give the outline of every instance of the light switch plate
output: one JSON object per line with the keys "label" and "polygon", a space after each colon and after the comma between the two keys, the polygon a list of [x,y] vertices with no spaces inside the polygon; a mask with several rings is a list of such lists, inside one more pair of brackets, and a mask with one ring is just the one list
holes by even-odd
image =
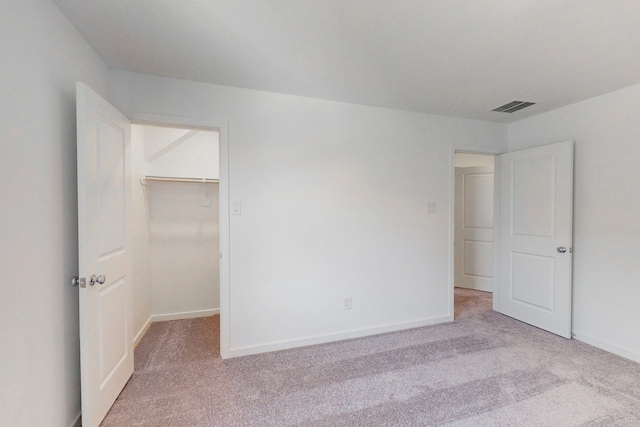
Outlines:
{"label": "light switch plate", "polygon": [[232,204],[231,214],[234,215],[240,215],[241,213],[241,201],[233,201]]}

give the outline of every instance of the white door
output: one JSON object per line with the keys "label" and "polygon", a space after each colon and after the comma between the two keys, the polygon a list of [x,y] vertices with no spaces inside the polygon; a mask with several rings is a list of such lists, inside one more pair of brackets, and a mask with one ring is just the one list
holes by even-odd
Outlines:
{"label": "white door", "polygon": [[455,225],[454,230],[455,252],[455,286],[491,292],[493,288],[494,192],[494,173],[492,167],[455,167]]}
{"label": "white door", "polygon": [[572,221],[573,179],[573,141],[559,143],[507,153],[500,156],[500,256],[499,291],[493,294],[497,299],[495,309],[504,314],[567,338],[571,338],[572,292]]}
{"label": "white door", "polygon": [[[127,213],[130,202],[130,121],[84,84],[77,83],[77,133],[78,210],[79,232],[79,263],[80,277],[86,278],[86,284],[79,289],[81,369],[82,424],[86,427],[98,426],[133,372],[132,298],[129,247],[130,222]],[[95,280],[90,279],[92,275],[96,276]]]}

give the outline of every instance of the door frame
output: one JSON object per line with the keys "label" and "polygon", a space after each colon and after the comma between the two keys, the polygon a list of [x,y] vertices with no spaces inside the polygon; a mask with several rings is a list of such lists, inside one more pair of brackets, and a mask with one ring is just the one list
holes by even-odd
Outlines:
{"label": "door frame", "polygon": [[[455,313],[454,308],[455,270],[455,251],[454,247],[455,237],[455,153],[461,153],[487,155],[492,155],[497,159],[498,156],[507,152],[507,148],[487,147],[458,144],[451,144],[450,148],[449,173],[450,177],[449,182],[449,289],[449,299],[448,304],[450,321],[454,320]],[[493,279],[493,292],[495,293],[499,285],[499,279],[498,275],[499,269],[499,205],[499,162],[494,160],[494,240],[493,263],[494,274]],[[493,309],[497,310],[496,298],[493,298]]]}
{"label": "door frame", "polygon": [[213,118],[209,119],[142,113],[133,113],[128,116],[133,124],[195,129],[200,129],[210,131],[217,131],[219,135],[219,241],[220,263],[220,354],[223,359],[229,358],[230,348],[230,233],[229,186],[229,123],[225,120]]}

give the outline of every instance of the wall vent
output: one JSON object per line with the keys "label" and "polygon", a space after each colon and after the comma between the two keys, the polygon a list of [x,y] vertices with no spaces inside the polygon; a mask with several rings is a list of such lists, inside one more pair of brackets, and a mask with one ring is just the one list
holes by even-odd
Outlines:
{"label": "wall vent", "polygon": [[512,113],[536,104],[533,102],[517,101],[513,101],[496,108],[490,111],[509,113]]}

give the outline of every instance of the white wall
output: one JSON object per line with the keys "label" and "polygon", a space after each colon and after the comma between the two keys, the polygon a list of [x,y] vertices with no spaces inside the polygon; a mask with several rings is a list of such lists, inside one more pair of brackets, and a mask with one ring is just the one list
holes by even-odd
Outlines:
{"label": "white wall", "polygon": [[152,313],[151,295],[150,246],[150,234],[148,202],[145,192],[145,188],[140,182],[140,177],[147,174],[147,164],[145,160],[145,127],[138,125],[131,125],[131,185],[132,195],[131,210],[133,225],[132,234],[132,260],[133,324],[134,337],[138,343],[150,321]]}
{"label": "white wall", "polygon": [[640,124],[640,85],[628,88],[509,125],[509,149],[513,150],[567,140],[575,140],[574,223],[574,299],[573,328],[577,338],[640,362],[640,285]]}
{"label": "white wall", "polygon": [[77,234],[75,95],[75,81],[83,81],[104,95],[107,85],[107,68],[51,1],[45,0],[3,1],[0,16],[0,101],[2,105],[0,117],[1,154],[0,159],[0,288],[0,319],[0,426],[63,426],[72,424],[80,410],[78,311],[78,290],[70,286],[70,278],[78,273]]}
{"label": "white wall", "polygon": [[[230,346],[232,355],[236,355],[442,321],[450,319],[449,258],[450,249],[449,190],[451,144],[506,148],[506,129],[504,125],[338,103],[116,71],[112,73],[111,90],[116,106],[134,118],[138,112],[229,121],[229,165],[230,199],[242,201],[242,215],[230,217],[231,234]],[[426,201],[438,202],[438,214],[427,216],[424,212]],[[343,297],[352,296],[353,310],[345,311],[342,307]]]}
{"label": "white wall", "polygon": [[470,167],[485,166],[494,169],[495,156],[491,155],[487,155],[470,153],[455,153],[455,167]]}
{"label": "white wall", "polygon": [[194,178],[219,178],[219,144],[217,132],[153,126],[143,126],[144,132],[145,159],[147,166],[147,174],[159,176]]}
{"label": "white wall", "polygon": [[[212,314],[220,308],[219,287],[219,253],[218,184],[151,182],[146,185],[150,222],[150,245],[151,311],[154,319],[182,318],[192,316]],[[211,202],[203,206],[204,184],[210,192]]]}

